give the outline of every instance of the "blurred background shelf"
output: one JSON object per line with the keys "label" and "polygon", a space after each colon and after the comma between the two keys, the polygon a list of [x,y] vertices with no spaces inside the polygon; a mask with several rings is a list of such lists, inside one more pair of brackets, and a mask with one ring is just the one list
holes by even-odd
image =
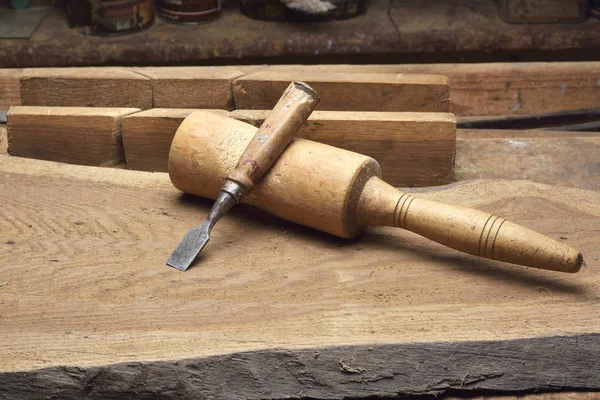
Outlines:
{"label": "blurred background shelf", "polygon": [[404,63],[447,62],[600,60],[600,19],[590,18],[587,22],[564,24],[509,24],[501,20],[493,0],[462,0],[421,2],[416,0],[370,0],[366,14],[349,20],[313,23],[268,22],[251,19],[241,14],[233,3],[224,9],[219,19],[202,25],[184,26],[167,23],[157,18],[153,26],[145,31],[125,36],[105,37],[85,35],[79,30],[69,28],[64,13],[57,9],[51,10],[30,39],[0,39],[0,68],[107,65],[175,65],[285,63]]}

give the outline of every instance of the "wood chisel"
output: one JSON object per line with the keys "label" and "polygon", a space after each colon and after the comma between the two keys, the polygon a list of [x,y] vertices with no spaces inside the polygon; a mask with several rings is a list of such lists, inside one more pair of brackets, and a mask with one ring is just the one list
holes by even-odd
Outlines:
{"label": "wood chisel", "polygon": [[[578,251],[563,243],[506,220],[499,216],[461,206],[429,200],[401,191],[382,181],[380,167],[376,161],[367,156],[304,139],[295,139],[286,149],[266,176],[244,200],[282,218],[346,238],[356,237],[368,226],[390,226],[403,228],[457,250],[490,259],[563,272],[577,272],[583,264],[583,257]],[[175,187],[184,192],[214,199],[223,181],[256,131],[255,127],[240,121],[203,111],[197,111],[188,116],[180,126],[173,140],[169,157],[169,176]],[[225,149],[217,143],[230,142],[236,137],[235,145]]]}
{"label": "wood chisel", "polygon": [[[241,155],[234,170],[229,174],[205,221],[200,225],[188,231],[176,249],[167,260],[167,264],[182,271],[186,271],[210,239],[211,230],[220,218],[246,195],[269,169],[308,118],[318,103],[320,99],[316,91],[306,84],[301,82],[292,82],[287,88],[272,111],[260,127]],[[211,129],[204,125],[198,129]]]}

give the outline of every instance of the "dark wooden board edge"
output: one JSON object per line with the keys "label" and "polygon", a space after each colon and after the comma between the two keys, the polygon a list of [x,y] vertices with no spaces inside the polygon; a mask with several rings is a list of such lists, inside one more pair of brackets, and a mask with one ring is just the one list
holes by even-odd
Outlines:
{"label": "dark wooden board edge", "polygon": [[112,399],[128,398],[145,399],[189,398],[260,399],[290,399],[401,398],[407,396],[439,396],[445,394],[515,393],[566,390],[583,390],[592,391],[600,389],[600,333],[510,340],[342,346],[293,350],[273,349],[175,361],[127,362],[95,367],[61,366],[21,372],[0,373],[0,397],[14,399],[20,398],[35,399],[61,398]]}

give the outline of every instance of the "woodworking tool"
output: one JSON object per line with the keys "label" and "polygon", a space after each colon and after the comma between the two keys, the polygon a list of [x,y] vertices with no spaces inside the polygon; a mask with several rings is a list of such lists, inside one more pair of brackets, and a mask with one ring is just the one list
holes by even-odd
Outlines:
{"label": "woodworking tool", "polygon": [[[239,157],[236,168],[228,176],[219,193],[205,221],[200,225],[188,231],[178,246],[168,259],[167,264],[182,271],[186,271],[200,252],[209,241],[211,231],[218,220],[247,194],[269,169],[304,123],[308,118],[318,103],[320,97],[310,86],[301,82],[292,82],[287,88],[272,111],[260,127]],[[235,139],[231,137],[231,141],[221,142],[221,146],[235,145]],[[198,129],[211,130],[208,126],[204,125]]]}
{"label": "woodworking tool", "polygon": [[[583,263],[582,255],[568,245],[506,220],[499,216],[461,206],[428,200],[401,191],[382,181],[379,164],[370,157],[312,141],[296,138],[290,144],[250,196],[245,197],[243,201],[261,208],[279,217],[345,238],[357,237],[367,226],[391,226],[403,228],[460,251],[491,259],[563,272],[577,272]],[[169,158],[169,175],[174,186],[184,192],[215,199],[224,180],[256,132],[256,128],[243,122],[205,111],[196,111],[186,118],[180,126],[172,143]],[[232,143],[225,148],[220,143]]]}

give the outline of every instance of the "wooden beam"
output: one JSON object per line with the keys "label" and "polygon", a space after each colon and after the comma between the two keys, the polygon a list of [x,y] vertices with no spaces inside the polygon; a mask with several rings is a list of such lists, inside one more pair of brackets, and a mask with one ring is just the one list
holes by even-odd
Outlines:
{"label": "wooden beam", "polygon": [[[395,186],[433,186],[453,182],[456,122],[453,115],[444,113],[376,112],[359,112],[315,111],[301,129],[298,136],[367,155],[377,160],[382,168],[384,180]],[[260,126],[270,111],[245,110],[237,110],[231,113],[232,117]]]}
{"label": "wooden beam", "polygon": [[135,68],[134,71],[151,79],[153,87],[153,107],[160,108],[188,108],[233,109],[234,105],[232,89],[232,81],[236,78],[241,76],[245,73],[234,67],[149,67],[145,68]]}
{"label": "wooden beam", "polygon": [[600,132],[581,132],[498,130],[461,130],[457,130],[456,159],[454,174],[456,180],[481,179],[523,179],[537,182],[600,191],[600,165],[597,158],[600,153]]}
{"label": "wooden beam", "polygon": [[535,114],[578,109],[597,108],[600,103],[600,62],[525,62],[521,63],[441,64],[352,65],[318,65],[314,66],[290,65],[271,66],[269,70],[299,74],[306,72],[315,73],[326,73],[330,72],[349,73],[441,74],[449,77],[451,89],[451,99],[450,112],[463,116],[508,115]]}
{"label": "wooden beam", "polygon": [[443,76],[358,73],[352,74],[329,72],[324,73],[316,72],[288,72],[264,71],[247,75],[235,80],[233,86],[236,109],[272,109],[290,81],[298,80],[306,82],[320,94],[321,101],[316,109],[332,111],[382,111],[447,112],[449,105],[449,94],[448,79]]}
{"label": "wooden beam", "polygon": [[[166,172],[169,152],[172,140],[180,124],[195,109],[172,109],[156,108],[127,116],[122,120],[123,136],[123,142],[127,163],[130,169],[148,171]],[[227,110],[211,110],[215,112],[220,112],[228,116]]]}
{"label": "wooden beam", "polygon": [[19,81],[19,77],[21,73],[21,69],[0,69],[0,111],[8,110],[12,105],[21,105],[21,99]]}
{"label": "wooden beam", "polygon": [[[395,186],[417,186],[438,185],[451,182],[455,147],[455,119],[451,114],[439,113],[407,113],[347,112],[315,111],[299,132],[298,136],[368,155],[380,162],[385,180]],[[150,171],[166,171],[169,150],[173,136],[183,119],[194,110],[186,109],[154,109],[131,115],[123,119],[123,136],[126,158],[131,169]],[[259,126],[269,111],[253,110],[236,110],[226,115]]]}
{"label": "wooden beam", "polygon": [[183,275],[163,263],[183,234],[207,213],[212,203],[177,193],[166,174],[93,168],[8,157],[0,163],[0,296],[2,307],[0,322],[0,396],[15,397],[43,396],[88,397],[182,396],[283,398],[362,398],[442,393],[456,389],[471,393],[600,389],[600,370],[594,367],[600,357],[599,239],[600,199],[597,192],[516,181],[473,181],[433,191],[412,191],[420,196],[472,206],[501,215],[581,249],[589,265],[574,276],[504,264],[459,253],[396,228],[373,228],[357,240],[348,241],[321,234],[243,205],[236,206],[217,226],[201,260]]}
{"label": "wooden beam", "polygon": [[21,75],[21,92],[22,104],[28,106],[88,107],[118,107],[148,109],[152,107],[152,83],[150,79],[134,72],[121,68],[103,67],[105,68],[68,68],[24,69]]}
{"label": "wooden beam", "polygon": [[107,166],[114,165],[124,160],[124,154],[121,135],[121,118],[127,115],[141,110],[133,108],[116,109],[112,108],[41,107],[16,106],[10,108],[8,116],[8,151],[10,155],[76,164],[98,166]]}

